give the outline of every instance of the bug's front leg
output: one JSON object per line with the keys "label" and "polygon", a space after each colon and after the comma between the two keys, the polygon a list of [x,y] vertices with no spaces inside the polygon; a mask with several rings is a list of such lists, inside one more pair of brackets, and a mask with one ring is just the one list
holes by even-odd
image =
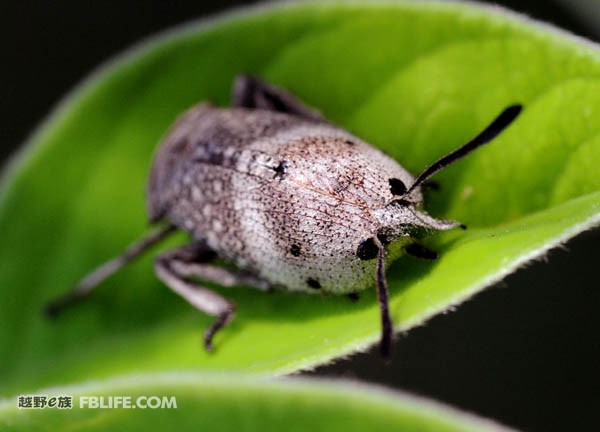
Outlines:
{"label": "bug's front leg", "polygon": [[204,337],[205,348],[209,351],[213,349],[212,340],[216,332],[227,324],[233,319],[235,308],[233,303],[215,292],[190,281],[189,278],[195,278],[216,283],[223,286],[244,285],[266,290],[270,288],[268,283],[244,272],[226,269],[215,265],[198,262],[200,257],[205,251],[196,244],[190,244],[162,254],[155,259],[155,270],[158,277],[170,288],[186,300],[193,306],[209,315],[217,317],[216,319],[206,331]]}

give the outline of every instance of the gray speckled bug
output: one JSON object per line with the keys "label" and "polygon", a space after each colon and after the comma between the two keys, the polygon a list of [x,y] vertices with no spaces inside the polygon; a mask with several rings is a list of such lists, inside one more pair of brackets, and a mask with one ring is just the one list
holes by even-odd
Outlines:
{"label": "gray speckled bug", "polygon": [[[217,318],[205,333],[205,348],[211,350],[214,333],[233,318],[234,305],[219,294],[193,283],[191,279],[214,282],[224,286],[243,285],[265,290],[275,288],[307,293],[354,294],[376,283],[382,320],[381,351],[385,356],[391,352],[393,329],[389,314],[385,266],[404,251],[424,258],[436,256],[416,242],[413,235],[416,231],[447,230],[461,225],[455,222],[434,219],[422,211],[421,184],[436,172],[490,140],[513,121],[522,109],[519,105],[509,107],[477,137],[432,165],[416,178],[382,152],[347,132],[330,124],[316,111],[306,106],[288,92],[248,75],[241,75],[234,82],[232,108],[221,109],[204,102],[189,110],[173,126],[156,153],[147,189],[148,212],[151,222],[167,221],[168,225],[129,247],[124,254],[104,264],[84,278],[72,291],[49,305],[47,310],[52,316],[91,292],[100,282],[178,228],[188,232],[194,240],[190,244],[159,255],[155,262],[156,273],[163,282],[198,309]],[[234,264],[238,270],[228,269],[209,263],[217,256]]]}

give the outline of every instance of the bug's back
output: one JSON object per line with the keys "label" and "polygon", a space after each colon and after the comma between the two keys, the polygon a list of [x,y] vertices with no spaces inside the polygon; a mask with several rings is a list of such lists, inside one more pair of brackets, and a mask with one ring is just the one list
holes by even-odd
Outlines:
{"label": "bug's back", "polygon": [[393,197],[389,191],[388,178],[400,178],[407,183],[413,178],[390,158],[346,132],[323,122],[317,122],[290,115],[261,110],[233,109],[219,109],[203,104],[192,109],[182,117],[165,139],[155,158],[148,187],[149,217],[154,221],[165,218],[190,233],[198,240],[204,240],[220,256],[276,285],[282,285],[291,290],[341,292],[351,292],[371,285],[374,263],[357,259],[356,250],[360,241],[373,235],[378,228],[370,210],[382,207]]}

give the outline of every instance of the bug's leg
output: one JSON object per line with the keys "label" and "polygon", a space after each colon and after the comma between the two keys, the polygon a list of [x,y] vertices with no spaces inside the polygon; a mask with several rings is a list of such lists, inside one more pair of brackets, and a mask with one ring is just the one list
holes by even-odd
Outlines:
{"label": "bug's leg", "polygon": [[431,260],[435,260],[439,257],[438,253],[428,248],[422,244],[417,242],[413,242],[415,243],[411,243],[404,247],[404,251],[408,254],[415,257],[423,259]]}
{"label": "bug's leg", "polygon": [[384,264],[385,251],[384,247],[378,237],[373,237],[373,240],[378,250],[377,255],[376,278],[377,297],[380,306],[381,326],[380,352],[383,357],[388,359],[391,358],[393,347],[393,337],[394,331],[389,309],[389,294],[385,272],[385,262]]}
{"label": "bug's leg", "polygon": [[202,242],[185,245],[172,251],[167,252],[162,255],[171,259],[170,264],[173,270],[181,277],[187,279],[193,278],[208,282],[212,282],[225,287],[230,287],[243,285],[265,291],[271,290],[272,286],[269,282],[243,270],[225,268],[209,263],[217,255]]}
{"label": "bug's leg", "polygon": [[215,333],[229,322],[233,317],[235,306],[228,300],[216,293],[206,288],[202,287],[187,280],[174,269],[177,263],[184,263],[189,259],[194,259],[189,247],[184,247],[159,255],[155,261],[155,271],[159,279],[193,306],[209,315],[217,317],[216,319],[207,330],[204,337],[204,343],[205,347],[208,351],[212,350],[212,339]]}
{"label": "bug's leg", "polygon": [[348,299],[353,302],[357,302],[360,298],[360,294],[357,292],[350,292],[352,293],[348,293],[347,296]]}
{"label": "bug's leg", "polygon": [[199,262],[205,261],[207,249],[203,244],[190,244],[162,254],[155,259],[155,270],[158,277],[170,288],[186,300],[193,306],[209,315],[217,317],[204,334],[204,345],[208,351],[212,350],[212,340],[215,333],[232,320],[235,309],[235,305],[217,293],[190,281],[193,278],[216,283],[223,286],[245,285],[267,290],[266,289],[270,288],[267,282],[240,271],[226,269],[210,264]]}
{"label": "bug's leg", "polygon": [[315,109],[304,104],[299,99],[289,92],[279,87],[269,84],[253,75],[243,74],[237,76],[233,84],[231,100],[231,105],[235,107],[254,108],[270,110],[295,115],[310,120],[321,122],[326,122],[325,118]]}

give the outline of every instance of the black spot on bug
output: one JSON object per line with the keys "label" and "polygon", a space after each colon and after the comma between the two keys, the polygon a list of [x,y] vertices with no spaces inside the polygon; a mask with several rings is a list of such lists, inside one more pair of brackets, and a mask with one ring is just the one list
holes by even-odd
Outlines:
{"label": "black spot on bug", "polygon": [[272,178],[278,178],[283,179],[285,174],[286,174],[288,167],[288,163],[284,160],[283,160],[279,162],[279,163],[276,167],[272,168],[275,173],[274,177]]}
{"label": "black spot on bug", "polygon": [[313,278],[308,278],[306,281],[307,285],[311,288],[316,289],[321,289],[321,285],[319,281]]}
{"label": "black spot on bug", "polygon": [[344,143],[350,146],[354,146],[355,144],[354,142],[348,139],[344,140]]}
{"label": "black spot on bug", "polygon": [[404,195],[407,191],[406,185],[400,180],[396,178],[391,178],[387,181],[389,182],[390,190],[393,195]]}
{"label": "black spot on bug", "polygon": [[362,260],[370,260],[376,258],[378,254],[378,247],[375,242],[374,238],[368,238],[360,243],[357,249],[356,255]]}
{"label": "black spot on bug", "polygon": [[300,256],[301,250],[300,246],[296,244],[293,244],[290,249],[290,253],[294,256],[296,257]]}

